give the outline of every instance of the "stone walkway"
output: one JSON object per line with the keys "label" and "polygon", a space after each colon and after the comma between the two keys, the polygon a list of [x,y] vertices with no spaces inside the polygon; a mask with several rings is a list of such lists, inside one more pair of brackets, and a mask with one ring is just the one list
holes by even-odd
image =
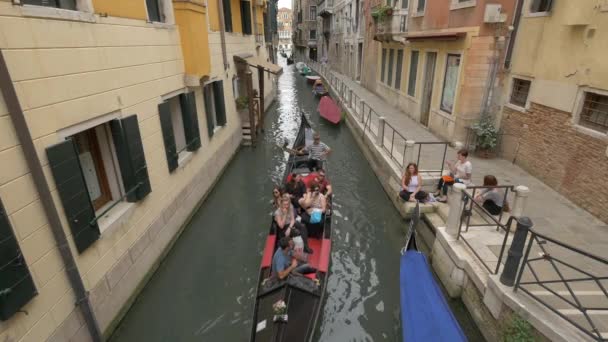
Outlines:
{"label": "stone walkway", "polygon": [[[485,159],[469,156],[473,166],[473,184],[482,185],[483,176],[489,174],[496,176],[500,185],[527,186],[530,191],[523,214],[532,220],[535,232],[608,260],[608,225],[593,216],[513,163],[502,159]],[[403,169],[404,154],[411,158],[410,154],[405,152],[405,139],[421,142],[440,142],[444,141],[403,112],[349,78],[334,71],[330,71],[324,75],[336,92],[341,93],[346,104],[354,104],[349,112],[354,113],[364,130],[378,141],[380,116],[390,125],[385,128],[381,154],[398,169]],[[588,320],[574,306],[553,294],[558,293],[572,304],[578,301],[585,307],[608,308],[608,298],[595,281],[569,282],[570,289],[562,283],[547,284],[551,291],[536,285],[524,285],[527,290],[547,302],[559,312],[587,329],[592,330]],[[491,268],[495,267],[504,235],[495,231],[495,226],[472,227],[470,231],[462,234],[479,257]],[[548,254],[565,261],[598,277],[608,277],[608,265],[588,258],[548,241],[543,247]],[[419,165],[421,170],[440,169],[445,145],[424,145]],[[589,316],[598,332],[604,338],[608,338],[608,316],[605,311],[591,310]],[[560,279],[550,263],[542,259],[532,264],[543,281]],[[582,273],[558,264],[559,270],[566,279],[587,277]],[[447,218],[447,206],[439,206],[435,217]],[[530,253],[530,259],[542,256],[539,246],[535,244]],[[522,282],[535,280],[528,267],[523,273]],[[450,146],[447,151],[447,160],[453,160],[456,156],[456,150]],[[604,288],[608,288],[608,280],[600,280]],[[540,308],[538,312],[544,317],[546,309]],[[488,274],[481,271],[480,276],[487,279]],[[413,160],[418,157],[417,144]],[[523,306],[530,304],[537,307],[539,302],[528,303]],[[570,296],[570,290],[574,291],[576,298]],[[511,241],[509,236],[507,250]]]}

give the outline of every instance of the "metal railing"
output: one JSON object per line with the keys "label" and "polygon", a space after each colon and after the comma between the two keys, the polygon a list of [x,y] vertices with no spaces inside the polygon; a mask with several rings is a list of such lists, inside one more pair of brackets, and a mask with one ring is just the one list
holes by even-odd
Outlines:
{"label": "metal railing", "polygon": [[[556,240],[530,228],[531,234],[515,284],[514,291],[520,290],[597,341],[608,341],[607,333],[601,331],[599,325],[606,327],[608,308],[608,293],[607,289],[608,273],[608,260],[604,258]],[[539,255],[534,257],[530,254],[533,248]],[[556,297],[560,300],[548,300]]]}
{"label": "metal railing", "polygon": [[[472,190],[471,195],[467,191],[463,191],[463,208],[460,217],[460,223],[458,226],[457,240],[462,240],[469,248],[490,274],[498,274],[501,265],[508,240],[511,226],[514,216],[509,217],[506,223],[502,223],[503,210],[499,215],[493,215],[486,210],[483,206],[475,200],[477,190],[484,189],[488,191],[499,189],[503,189],[504,193],[504,203],[507,203],[508,193],[515,188],[512,186],[509,185],[505,186],[479,186],[467,187],[467,190]],[[464,234],[469,232],[469,228],[474,227],[484,227],[486,228],[496,226],[496,230],[504,234],[502,242],[495,266],[489,264],[495,261],[489,261],[486,257],[481,256],[473,245],[469,242]],[[471,223],[471,219],[475,213],[482,223]]]}
{"label": "metal railing", "polygon": [[[418,168],[423,171],[429,173],[436,173],[438,177],[442,177],[445,166],[445,162],[447,155],[447,151],[449,146],[449,142],[414,142],[414,151],[416,151],[416,144],[417,146],[417,156],[415,157]],[[423,146],[427,146],[427,151],[435,147],[435,151],[431,151],[431,152],[428,156],[423,153]],[[442,157],[443,158],[434,160],[433,155],[436,155],[437,152],[441,153]],[[427,167],[428,164],[434,165],[430,167]]]}

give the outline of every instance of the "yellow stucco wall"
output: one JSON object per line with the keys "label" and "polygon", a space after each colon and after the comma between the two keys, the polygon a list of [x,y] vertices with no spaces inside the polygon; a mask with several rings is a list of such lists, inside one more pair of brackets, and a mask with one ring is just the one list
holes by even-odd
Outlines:
{"label": "yellow stucco wall", "polygon": [[111,16],[147,20],[147,15],[146,8],[144,0],[93,0],[93,4],[95,13]]}
{"label": "yellow stucco wall", "polygon": [[[211,31],[220,31],[220,24],[218,4],[218,0],[208,0],[207,5],[208,14],[210,27]],[[221,0],[224,1],[230,1],[231,5],[231,14],[233,31],[231,32],[238,33],[242,33],[240,4],[240,0]]]}
{"label": "yellow stucco wall", "polygon": [[[24,7],[0,0],[0,31],[11,35],[0,35],[0,47],[5,58],[34,143],[72,251],[102,329],[107,328],[153,264],[189,214],[180,207],[168,222],[164,215],[198,175],[205,175],[189,192],[202,185],[209,187],[240,141],[241,127],[231,96],[231,80],[223,73],[217,72],[218,77],[224,79],[228,123],[208,138],[201,88],[195,88],[199,126],[203,147],[185,164],[169,174],[157,107],[163,96],[184,89],[184,63],[180,47],[180,35],[176,26],[166,25],[162,27],[141,21],[114,17],[98,17],[94,23],[27,17],[22,14]],[[45,152],[46,148],[62,140],[59,131],[108,114],[125,115],[138,114],[139,124],[152,191],[143,201],[133,204],[116,227],[102,232],[100,239],[80,255],[76,250]],[[29,314],[19,313],[0,324],[0,341],[22,341],[71,340],[63,334],[62,327],[81,327],[82,321],[74,305],[75,299],[64,271],[62,261],[4,102],[0,95],[0,194],[26,262],[32,274],[38,293],[23,309]],[[153,237],[151,233],[155,226],[163,229]],[[252,45],[235,43],[241,48],[250,50]],[[136,257],[132,250],[143,245]],[[207,26],[202,22],[199,27],[205,31]],[[232,35],[244,42],[245,38]],[[213,48],[220,51],[217,43]],[[87,339],[75,337],[78,341]]]}
{"label": "yellow stucco wall", "polygon": [[[534,78],[529,100],[551,107],[570,112],[573,109],[579,85],[608,90],[608,65],[605,61],[605,57],[608,53],[608,36],[603,33],[608,32],[608,5],[598,6],[597,0],[581,0],[576,2],[554,1],[551,13],[547,16],[529,16],[529,1],[525,1],[523,17],[521,21],[513,54],[511,74]],[[506,96],[511,93],[508,86],[503,90]]]}
{"label": "yellow stucco wall", "polygon": [[186,74],[197,76],[198,78],[210,74],[210,59],[206,9],[202,4],[187,2],[174,2],[175,20],[179,29]]}

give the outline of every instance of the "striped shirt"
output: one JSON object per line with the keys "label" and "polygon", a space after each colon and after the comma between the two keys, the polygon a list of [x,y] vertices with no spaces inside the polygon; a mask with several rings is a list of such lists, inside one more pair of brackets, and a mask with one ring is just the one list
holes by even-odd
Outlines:
{"label": "striped shirt", "polygon": [[329,148],[325,143],[321,142],[317,143],[316,145],[313,141],[313,144],[309,145],[304,148],[304,152],[305,151],[309,153],[309,158],[315,160],[322,160],[326,159],[324,154],[329,150]]}

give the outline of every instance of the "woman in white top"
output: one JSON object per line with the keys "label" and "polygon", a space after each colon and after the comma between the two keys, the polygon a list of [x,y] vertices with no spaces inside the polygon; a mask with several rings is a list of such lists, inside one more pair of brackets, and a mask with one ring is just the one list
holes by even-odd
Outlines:
{"label": "woman in white top", "polygon": [[[457,152],[457,162],[447,161],[447,164],[450,171],[450,175],[454,178],[454,183],[462,183],[466,185],[471,184],[472,168],[471,162],[467,160],[468,155],[468,151],[466,149],[462,149]],[[441,178],[437,187],[438,191],[437,195],[441,194],[442,196],[437,200],[444,203],[447,199],[447,188],[450,184],[445,182],[443,178]]]}
{"label": "woman in white top", "polygon": [[409,201],[414,202],[417,200],[422,202],[426,200],[427,196],[426,192],[421,190],[423,181],[421,176],[419,175],[417,165],[414,163],[409,163],[407,166],[401,182],[402,189],[398,195],[405,201]]}

